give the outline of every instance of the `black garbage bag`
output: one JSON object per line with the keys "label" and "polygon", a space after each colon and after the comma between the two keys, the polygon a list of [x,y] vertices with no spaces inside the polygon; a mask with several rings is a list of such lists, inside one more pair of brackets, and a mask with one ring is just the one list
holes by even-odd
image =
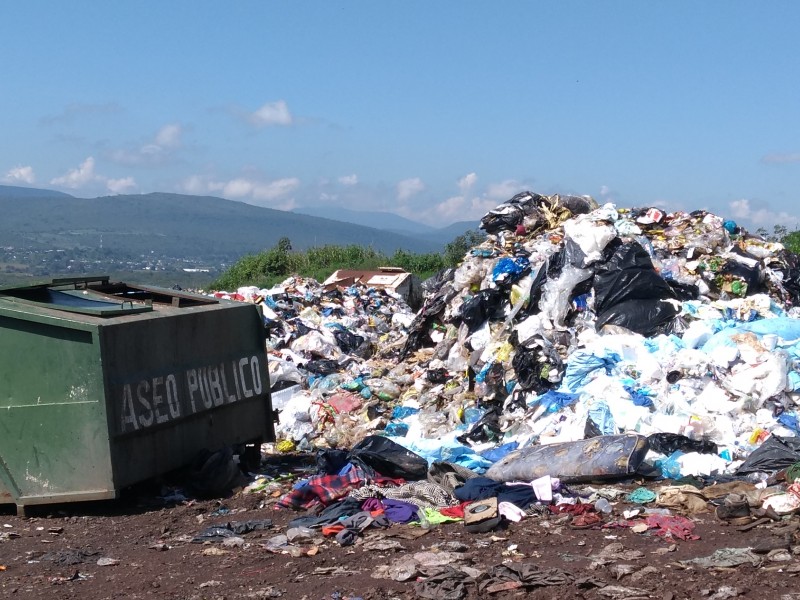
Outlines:
{"label": "black garbage bag", "polygon": [[517,225],[521,224],[524,218],[524,213],[518,207],[506,205],[502,205],[483,216],[479,227],[489,234],[495,234],[501,231],[512,231],[516,229]]}
{"label": "black garbage bag", "polygon": [[595,267],[594,285],[595,299],[596,325],[598,329],[608,324],[621,326],[646,336],[653,335],[658,329],[676,316],[679,312],[676,306],[664,300],[677,298],[670,285],[654,270],[649,253],[636,241],[621,243],[618,238],[610,243],[606,249],[607,260]]}
{"label": "black garbage bag", "polygon": [[773,472],[786,468],[800,461],[800,438],[794,437],[783,437],[772,434],[757,448],[752,452],[737,470],[735,474],[740,475],[755,472]]}
{"label": "black garbage bag", "polygon": [[448,372],[446,368],[438,368],[436,369],[429,369],[426,373],[426,378],[430,383],[435,384],[442,384],[447,382],[451,377]]}
{"label": "black garbage bag", "polygon": [[599,330],[606,325],[616,325],[638,333],[646,337],[651,337],[663,331],[664,327],[672,321],[680,312],[675,305],[658,299],[648,300],[631,299],[617,304],[597,316],[595,326]]}
{"label": "black garbage bag", "polygon": [[514,231],[518,225],[522,223],[526,215],[536,213],[540,205],[546,202],[546,198],[538,194],[526,191],[517,194],[505,203],[488,212],[481,220],[480,228],[490,234],[495,234],[501,231]]}
{"label": "black garbage bag", "polygon": [[589,416],[586,420],[584,428],[584,439],[588,439],[596,437],[603,436],[604,434],[596,422]]}
{"label": "black garbage bag", "polygon": [[306,325],[299,319],[292,319],[291,321],[287,321],[287,325],[289,323],[294,330],[293,337],[295,339],[303,336],[315,330]]}
{"label": "black garbage bag", "polygon": [[562,248],[550,256],[547,263],[546,277],[549,279],[556,279],[561,273],[564,267],[569,261],[569,254]]}
{"label": "black garbage bag", "polygon": [[349,455],[349,461],[362,467],[371,475],[377,474],[385,477],[400,478],[411,481],[426,479],[428,467],[426,459],[407,449],[386,437],[372,435],[366,437],[352,448]]}
{"label": "black garbage bag", "polygon": [[573,266],[580,268],[584,268],[586,265],[586,255],[579,245],[571,238],[567,238],[564,244],[563,251],[563,260]]}
{"label": "black garbage bag", "polygon": [[686,318],[679,314],[671,320],[667,321],[656,327],[653,335],[674,335],[682,338],[683,333],[688,329],[689,323]]}
{"label": "black garbage bag", "polygon": [[669,455],[678,450],[685,452],[694,452],[710,454],[717,454],[718,448],[716,444],[708,440],[695,440],[679,434],[669,433],[654,433],[647,437],[650,449],[665,455]]}
{"label": "black garbage bag", "polygon": [[451,267],[442,269],[430,277],[425,280],[420,284],[423,293],[426,297],[440,288],[445,282],[452,281],[454,277],[455,269]]}
{"label": "black garbage bag", "polygon": [[594,282],[595,298],[595,309],[599,314],[622,302],[629,300],[662,299],[674,299],[675,295],[668,283],[656,272],[648,253],[637,241],[616,245],[614,239],[608,246],[617,245],[608,261],[596,266]]}
{"label": "black garbage bag", "polygon": [[233,459],[233,449],[228,446],[212,452],[207,449],[201,449],[194,458],[189,466],[188,473],[190,480],[190,486],[200,497],[217,497],[229,493],[232,488],[242,481],[243,475],[239,467]]}
{"label": "black garbage bag", "polygon": [[345,329],[334,328],[332,332],[336,340],[338,346],[345,354],[356,354],[356,351],[364,344],[365,340],[364,336],[357,335]]}
{"label": "black garbage bag", "polygon": [[335,373],[341,370],[342,366],[336,361],[325,359],[320,359],[318,360],[312,360],[305,363],[304,368],[309,372],[324,376]]}
{"label": "black garbage bag", "polygon": [[333,475],[339,473],[343,467],[347,464],[349,451],[341,449],[327,449],[329,450],[319,451],[316,456],[317,474]]}
{"label": "black garbage bag", "polygon": [[587,214],[598,207],[597,203],[590,197],[585,196],[565,195],[558,195],[554,198],[557,202],[557,205],[565,207],[574,215]]}
{"label": "black garbage bag", "polygon": [[736,278],[741,280],[747,285],[746,290],[742,295],[746,296],[755,294],[761,292],[763,288],[762,284],[763,278],[763,274],[758,263],[752,267],[734,260],[727,260],[717,272],[718,277],[726,278]]}
{"label": "black garbage bag", "polygon": [[491,406],[478,421],[473,424],[467,432],[455,438],[462,444],[479,443],[499,440],[502,436],[502,431],[498,421],[502,410],[497,406]]}
{"label": "black garbage bag", "polygon": [[472,333],[481,327],[487,319],[493,319],[498,320],[503,318],[503,303],[505,299],[505,295],[502,290],[495,288],[488,288],[480,291],[463,303],[460,309],[459,315],[462,320],[467,326],[470,333]]}
{"label": "black garbage bag", "polygon": [[440,316],[457,292],[449,282],[445,282],[435,294],[426,298],[422,307],[417,313],[409,328],[409,333],[399,355],[399,359],[403,360],[411,353],[432,342],[429,334],[431,326],[441,320]]}
{"label": "black garbage bag", "polygon": [[675,294],[676,298],[682,301],[694,300],[699,299],[700,294],[698,285],[682,283],[674,280],[667,280],[668,284]]}
{"label": "black garbage bag", "polygon": [[532,390],[538,393],[542,393],[553,388],[556,384],[549,381],[548,377],[550,370],[553,366],[546,360],[539,348],[526,348],[522,347],[517,349],[512,362],[512,366],[514,370],[517,382],[521,389],[528,391]]}
{"label": "black garbage bag", "polygon": [[777,258],[780,262],[778,269],[783,275],[783,280],[782,284],[788,295],[793,305],[800,305],[800,255],[784,250],[777,255]]}

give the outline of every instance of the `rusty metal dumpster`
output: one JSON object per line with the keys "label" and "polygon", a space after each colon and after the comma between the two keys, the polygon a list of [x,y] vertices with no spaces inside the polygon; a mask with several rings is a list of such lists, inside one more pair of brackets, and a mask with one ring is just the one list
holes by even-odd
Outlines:
{"label": "rusty metal dumpster", "polygon": [[19,513],[28,505],[114,498],[127,486],[189,464],[199,452],[275,439],[261,313],[256,305],[223,301],[180,291],[110,282],[108,277],[53,280],[46,284],[0,289],[0,503],[16,503]]}

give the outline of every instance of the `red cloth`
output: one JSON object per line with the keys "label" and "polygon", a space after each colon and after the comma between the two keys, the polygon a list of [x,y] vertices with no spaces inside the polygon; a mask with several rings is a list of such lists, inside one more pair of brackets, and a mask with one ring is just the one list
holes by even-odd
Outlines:
{"label": "red cloth", "polygon": [[441,514],[448,517],[459,518],[464,518],[464,512],[467,505],[471,504],[472,501],[465,501],[456,506],[438,509]]}
{"label": "red cloth", "polygon": [[662,515],[654,514],[647,517],[645,521],[649,528],[658,528],[657,535],[667,538],[677,538],[683,540],[699,540],[700,537],[692,533],[695,527],[695,523],[689,519],[685,517],[677,515]]}
{"label": "red cloth", "polygon": [[334,536],[339,532],[346,528],[342,525],[339,524],[335,525],[323,526],[321,530],[323,535],[323,536],[327,537]]}
{"label": "red cloth", "polygon": [[276,505],[278,507],[300,509],[308,509],[320,505],[325,506],[345,496],[353,489],[360,487],[369,482],[364,470],[354,466],[344,475],[324,475],[311,477],[303,486],[293,490],[281,498]]}
{"label": "red cloth", "polygon": [[595,510],[592,504],[562,504],[558,505],[549,505],[548,508],[553,514],[565,514],[580,515],[589,512],[594,512]]}

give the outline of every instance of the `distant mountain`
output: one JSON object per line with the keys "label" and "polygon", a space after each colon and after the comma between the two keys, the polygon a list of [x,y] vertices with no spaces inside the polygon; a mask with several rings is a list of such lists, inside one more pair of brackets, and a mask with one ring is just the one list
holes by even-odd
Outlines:
{"label": "distant mountain", "polygon": [[69,194],[53,190],[16,186],[0,185],[0,198],[27,198],[34,197],[47,198],[70,198],[74,197]]}
{"label": "distant mountain", "polygon": [[422,239],[435,243],[447,244],[459,236],[470,230],[480,231],[479,229],[480,221],[460,221],[443,228],[432,231],[419,237]]}
{"label": "distant mountain", "polygon": [[339,208],[316,206],[318,207],[306,207],[295,209],[294,212],[372,227],[405,236],[409,236],[442,246],[469,230],[478,230],[480,222],[476,221],[462,221],[454,223],[443,228],[436,228],[413,221],[392,213],[384,212],[356,211]]}
{"label": "distant mountain", "polygon": [[418,235],[433,232],[435,228],[417,222],[389,212],[369,211],[355,211],[338,207],[320,206],[297,208],[292,212],[323,218],[389,231],[400,233],[404,235]]}
{"label": "distant mountain", "polygon": [[376,229],[306,215],[260,207],[219,198],[160,193],[140,195],[123,195],[85,199],[57,193],[28,195],[29,189],[4,186],[0,190],[0,246],[57,250],[102,247],[116,253],[137,256],[148,253],[177,257],[192,257],[213,262],[225,261],[273,247],[281,237],[288,237],[294,250],[303,250],[313,246],[354,244],[372,247],[389,254],[399,249],[417,253],[439,252],[449,240],[435,241],[400,235]]}

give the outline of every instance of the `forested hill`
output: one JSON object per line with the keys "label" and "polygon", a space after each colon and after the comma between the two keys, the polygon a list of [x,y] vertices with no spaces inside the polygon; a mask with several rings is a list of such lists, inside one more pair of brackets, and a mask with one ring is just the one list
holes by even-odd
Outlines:
{"label": "forested hill", "polygon": [[343,222],[261,207],[214,197],[161,193],[138,195],[120,195],[87,199],[49,191],[0,186],[0,245],[7,247],[50,249],[102,248],[123,254],[138,255],[148,252],[170,256],[183,256],[209,260],[229,259],[272,247],[282,238],[289,238],[293,248],[299,250],[328,244],[369,246],[388,254],[400,249],[420,253],[440,251],[451,239],[422,239]]}

